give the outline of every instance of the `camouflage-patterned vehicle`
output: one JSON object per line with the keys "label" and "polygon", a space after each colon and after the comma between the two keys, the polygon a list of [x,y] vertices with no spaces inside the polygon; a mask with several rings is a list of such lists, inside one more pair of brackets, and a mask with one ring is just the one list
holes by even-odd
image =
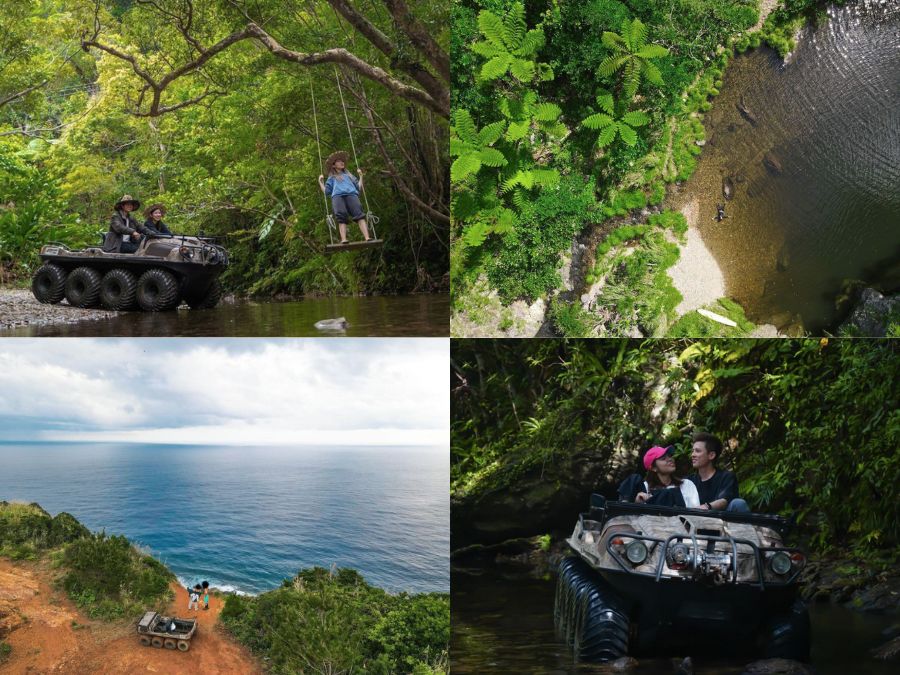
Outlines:
{"label": "camouflage-patterned vehicle", "polygon": [[574,647],[576,660],[607,661],[629,654],[656,652],[698,643],[711,652],[753,652],[768,657],[809,660],[810,632],[808,610],[799,596],[799,576],[807,559],[802,551],[782,544],[787,521],[779,516],[686,509],[607,501],[594,494],[589,513],[582,513],[567,543],[575,554],[560,564],[555,606],[555,620],[558,634]]}
{"label": "camouflage-patterned vehicle", "polygon": [[158,648],[175,649],[185,652],[190,650],[190,641],[197,631],[197,621],[193,619],[181,619],[174,617],[163,616],[154,611],[147,611],[137,625],[137,631],[140,643],[144,646],[150,646]]}
{"label": "camouflage-patterned vehicle", "polygon": [[85,308],[100,306],[112,310],[141,309],[145,311],[163,311],[175,309],[184,301],[193,309],[214,308],[221,296],[221,286],[218,278],[228,264],[228,255],[225,249],[206,238],[182,235],[160,235],[144,238],[136,252],[128,254],[105,252],[99,247],[72,250],[61,244],[43,245],[40,254],[43,264],[33,275],[32,290],[36,299],[43,303],[58,303],[65,297],[70,305]]}

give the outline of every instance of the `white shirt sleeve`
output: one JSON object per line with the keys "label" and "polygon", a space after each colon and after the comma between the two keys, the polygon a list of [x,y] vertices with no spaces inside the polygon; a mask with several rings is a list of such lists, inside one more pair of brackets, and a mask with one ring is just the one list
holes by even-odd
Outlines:
{"label": "white shirt sleeve", "polygon": [[685,479],[682,482],[680,487],[685,504],[687,508],[698,508],[700,505],[698,492],[694,483],[691,480]]}

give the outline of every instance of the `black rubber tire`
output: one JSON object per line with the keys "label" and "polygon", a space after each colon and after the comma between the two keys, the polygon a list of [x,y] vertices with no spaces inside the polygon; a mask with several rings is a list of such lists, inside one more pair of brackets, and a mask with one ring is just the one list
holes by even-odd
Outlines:
{"label": "black rubber tire", "polygon": [[177,644],[177,647],[179,651],[185,652],[189,651],[190,647],[190,643],[188,641],[184,640],[179,640]]}
{"label": "black rubber tire", "polygon": [[767,623],[764,635],[764,645],[763,654],[764,658],[782,658],[805,662],[809,662],[810,656],[811,629],[808,608],[805,602],[799,599],[794,602],[789,611],[775,617]]}
{"label": "black rubber tire", "polygon": [[137,286],[137,279],[133,273],[121,268],[116,268],[107,272],[102,279],[100,291],[100,302],[105,309],[118,311],[132,309],[135,305]]}
{"label": "black rubber tire", "polygon": [[204,296],[196,299],[190,296],[186,297],[186,301],[191,308],[195,310],[210,309],[215,307],[221,299],[222,293],[222,287],[219,280],[215,278]]}
{"label": "black rubber tire", "polygon": [[142,274],[137,283],[137,300],[142,310],[153,312],[174,310],[180,302],[178,284],[174,275],[166,270],[158,268],[152,268]]}
{"label": "black rubber tire", "polygon": [[576,661],[600,662],[614,660],[628,654],[630,622],[626,611],[611,587],[585,563],[578,557],[569,557],[560,564],[554,615],[558,635],[573,647]]}
{"label": "black rubber tire", "polygon": [[151,643],[152,647],[157,648],[162,648],[164,643],[163,638],[156,636],[155,636],[151,639]]}
{"label": "black rubber tire", "polygon": [[71,306],[83,308],[93,308],[99,304],[99,297],[102,278],[101,273],[92,268],[83,266],[75,269],[68,276],[65,286],[65,296],[67,301]]}
{"label": "black rubber tire", "polygon": [[139,639],[141,645],[143,646],[147,646],[147,647],[151,646],[151,638],[148,636],[141,636]]}
{"label": "black rubber tire", "polygon": [[171,638],[164,638],[164,648],[166,649],[173,650],[177,649],[177,644],[175,639]]}
{"label": "black rubber tire", "polygon": [[64,296],[67,272],[61,267],[50,263],[44,263],[34,274],[32,280],[32,290],[33,294],[38,301],[45,304],[55,304],[60,302]]}

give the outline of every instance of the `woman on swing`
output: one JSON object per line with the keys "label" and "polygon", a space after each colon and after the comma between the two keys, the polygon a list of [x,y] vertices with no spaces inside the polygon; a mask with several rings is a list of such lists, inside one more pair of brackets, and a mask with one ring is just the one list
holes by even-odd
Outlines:
{"label": "woman on swing", "polygon": [[367,223],[359,198],[360,192],[363,188],[363,170],[358,167],[359,179],[345,169],[348,156],[344,151],[333,152],[326,160],[325,169],[328,174],[327,181],[322,174],[318,178],[320,187],[326,196],[331,197],[334,215],[338,223],[341,239],[340,244],[347,244],[347,225],[350,218],[358,224],[365,241],[370,241]]}

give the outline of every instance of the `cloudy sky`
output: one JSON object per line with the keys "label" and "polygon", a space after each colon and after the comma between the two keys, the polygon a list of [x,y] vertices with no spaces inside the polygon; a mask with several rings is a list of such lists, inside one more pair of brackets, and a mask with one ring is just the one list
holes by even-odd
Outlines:
{"label": "cloudy sky", "polygon": [[0,441],[73,441],[259,445],[416,445],[447,449],[449,442],[449,398],[446,382],[449,341],[442,339],[375,339],[307,340],[81,339],[0,339]]}

